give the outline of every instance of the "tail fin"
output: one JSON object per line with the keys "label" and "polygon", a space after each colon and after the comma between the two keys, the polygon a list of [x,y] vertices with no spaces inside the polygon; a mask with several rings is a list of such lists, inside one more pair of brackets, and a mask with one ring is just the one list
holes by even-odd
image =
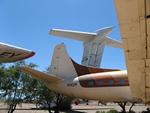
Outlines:
{"label": "tail fin", "polygon": [[108,37],[108,35],[111,31],[112,33],[113,27],[105,27],[105,28],[97,30],[97,31],[93,33],[85,32],[76,31],[66,30],[57,29],[53,29],[48,33],[50,34],[63,37],[68,38],[79,40],[84,42],[84,51],[82,59],[82,64],[86,66],[90,66],[99,67],[101,62],[102,57],[104,48],[105,45],[109,45],[117,48],[121,48],[122,46],[123,45],[119,42]]}
{"label": "tail fin", "polygon": [[71,80],[75,78],[76,77],[81,76],[87,74],[95,73],[104,72],[114,71],[118,71],[118,69],[112,69],[96,68],[84,66],[79,64],[74,61],[69,57],[64,44],[60,44],[55,47],[54,54],[52,59],[52,63],[49,69],[50,73],[54,73],[52,74],[59,76],[59,78],[67,79],[71,79]]}
{"label": "tail fin", "polygon": [[49,69],[49,72],[52,73],[53,73],[53,74],[65,79],[71,79],[71,80],[76,77],[77,77],[77,74],[72,62],[70,58],[71,57],[69,57],[64,44],[60,44],[55,47],[53,56],[51,65]]}

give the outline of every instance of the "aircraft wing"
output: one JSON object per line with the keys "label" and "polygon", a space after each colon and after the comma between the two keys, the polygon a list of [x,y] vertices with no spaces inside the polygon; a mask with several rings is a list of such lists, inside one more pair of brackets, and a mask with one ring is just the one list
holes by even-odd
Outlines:
{"label": "aircraft wing", "polygon": [[139,98],[143,100],[145,102],[150,102],[150,0],[115,0],[116,7],[118,15],[119,25],[120,25],[120,29],[122,36],[123,46],[125,50],[126,60],[127,67],[128,71],[128,74],[131,90],[135,98]]}
{"label": "aircraft wing", "polygon": [[42,72],[39,71],[28,67],[20,67],[20,70],[28,74],[29,74],[35,78],[40,80],[44,82],[52,83],[57,82],[60,80],[62,80],[62,79],[51,74],[46,73]]}
{"label": "aircraft wing", "polygon": [[4,63],[13,62],[25,59],[31,57],[35,54],[33,51],[22,48],[21,48],[14,46],[6,44],[0,42],[0,63]]}
{"label": "aircraft wing", "polygon": [[57,29],[54,29],[50,30],[49,34],[51,34],[57,36],[68,38],[71,38],[76,40],[85,41],[83,42],[89,41],[89,40],[97,35],[96,33],[83,32],[77,31],[67,30]]}

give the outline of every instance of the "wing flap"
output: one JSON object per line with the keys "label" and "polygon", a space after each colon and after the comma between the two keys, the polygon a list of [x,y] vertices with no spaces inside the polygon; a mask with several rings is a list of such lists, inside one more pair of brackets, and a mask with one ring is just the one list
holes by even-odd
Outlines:
{"label": "wing flap", "polygon": [[62,80],[62,79],[51,74],[48,74],[34,69],[27,67],[20,67],[20,70],[26,73],[31,75],[31,76],[44,82],[48,82],[52,83],[57,82],[61,80]]}

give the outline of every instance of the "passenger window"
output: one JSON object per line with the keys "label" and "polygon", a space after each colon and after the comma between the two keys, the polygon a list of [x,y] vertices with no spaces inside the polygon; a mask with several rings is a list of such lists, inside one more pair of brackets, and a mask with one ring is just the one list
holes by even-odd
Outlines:
{"label": "passenger window", "polygon": [[88,81],[88,85],[90,86],[94,86],[94,81]]}
{"label": "passenger window", "polygon": [[124,85],[125,84],[125,80],[120,80],[120,85]]}
{"label": "passenger window", "polygon": [[114,83],[114,81],[113,80],[109,80],[109,85],[113,85]]}
{"label": "passenger window", "polygon": [[99,84],[100,86],[104,85],[104,84],[103,80],[99,80]]}

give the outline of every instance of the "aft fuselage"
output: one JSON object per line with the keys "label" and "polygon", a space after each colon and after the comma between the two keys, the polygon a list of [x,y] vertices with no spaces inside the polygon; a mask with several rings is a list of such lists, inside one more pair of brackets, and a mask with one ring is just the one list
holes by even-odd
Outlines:
{"label": "aft fuselage", "polygon": [[80,98],[87,99],[91,99],[105,101],[113,102],[128,101],[135,101],[132,96],[132,94],[129,86],[127,74],[127,71],[116,71],[112,72],[107,72],[91,74],[84,75],[77,77],[72,80],[67,80],[61,81],[56,84],[48,84],[48,87],[53,90],[58,91],[56,92],[62,93],[66,95]]}

